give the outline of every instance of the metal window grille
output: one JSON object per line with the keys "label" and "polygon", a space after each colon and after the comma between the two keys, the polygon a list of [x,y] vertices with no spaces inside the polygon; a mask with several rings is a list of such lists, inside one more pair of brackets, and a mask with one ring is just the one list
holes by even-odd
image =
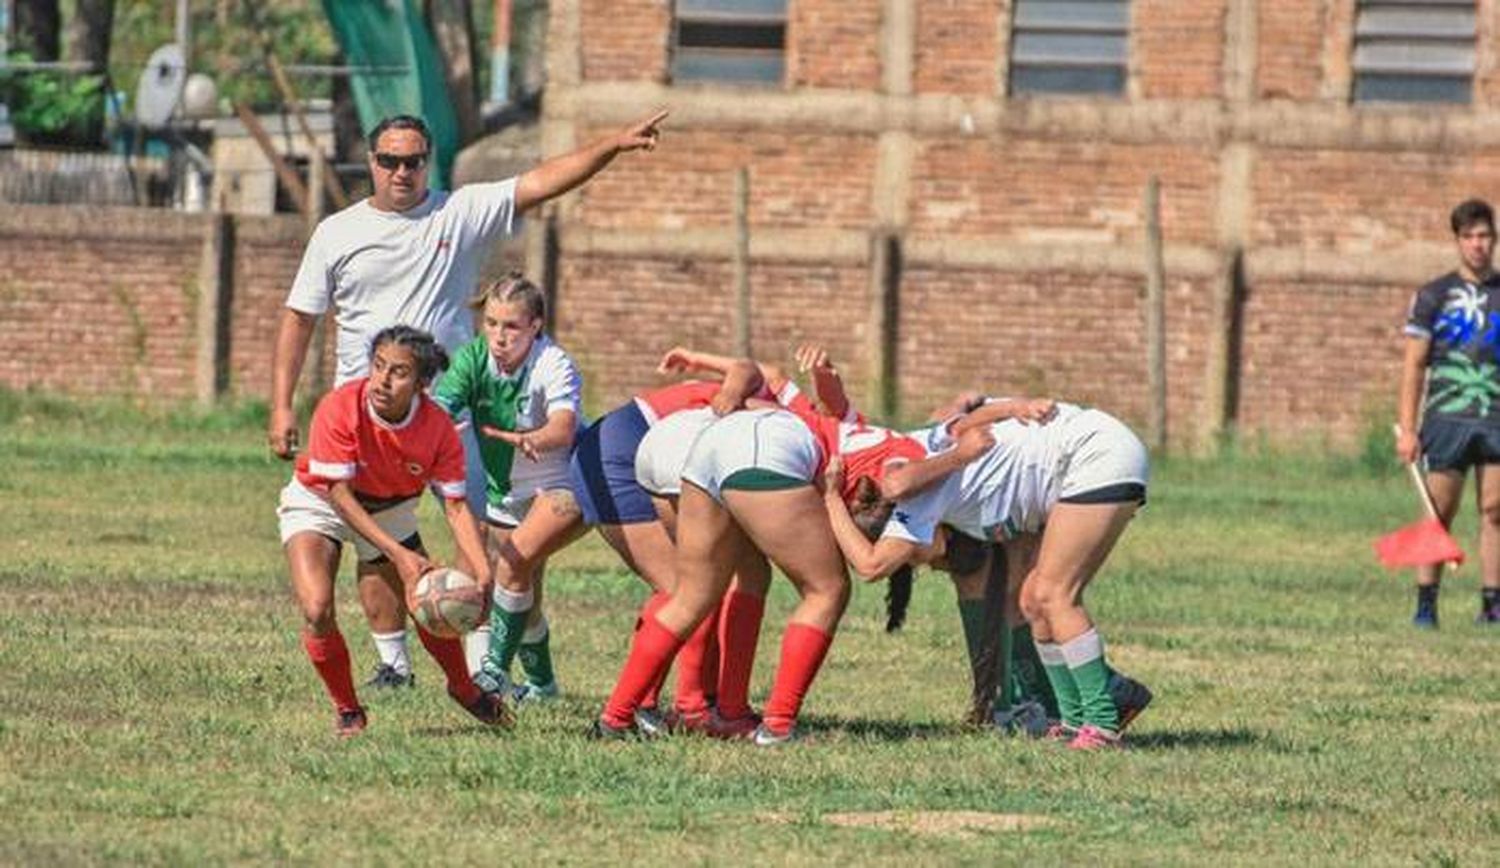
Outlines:
{"label": "metal window grille", "polygon": [[679,0],[675,3],[671,62],[671,74],[673,82],[709,82],[760,85],[779,85],[783,82],[786,21],[786,0]]}
{"label": "metal window grille", "polygon": [[1130,5],[1128,0],[1015,0],[1010,53],[1009,91],[1013,95],[1086,94],[1120,95],[1124,93],[1128,55]]}
{"label": "metal window grille", "polygon": [[1359,0],[1356,17],[1353,60],[1354,79],[1353,98],[1355,102],[1438,102],[1469,103],[1475,64],[1475,0]]}

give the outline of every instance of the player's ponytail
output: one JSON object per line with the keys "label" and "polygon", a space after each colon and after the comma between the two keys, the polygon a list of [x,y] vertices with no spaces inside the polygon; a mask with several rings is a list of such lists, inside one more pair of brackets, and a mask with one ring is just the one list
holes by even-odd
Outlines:
{"label": "player's ponytail", "polygon": [[429,384],[449,366],[449,357],[446,351],[429,332],[406,325],[396,325],[384,329],[377,333],[371,344],[371,359],[379,348],[388,344],[407,348],[413,355],[419,380],[425,385]]}
{"label": "player's ponytail", "polygon": [[468,302],[470,308],[482,312],[490,301],[519,304],[532,321],[546,321],[546,296],[542,289],[524,276],[522,272],[516,270],[508,273],[502,278],[484,285]]}

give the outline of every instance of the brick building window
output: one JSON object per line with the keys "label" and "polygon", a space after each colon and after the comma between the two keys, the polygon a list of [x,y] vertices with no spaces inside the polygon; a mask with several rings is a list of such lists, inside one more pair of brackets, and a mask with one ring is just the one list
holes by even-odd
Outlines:
{"label": "brick building window", "polygon": [[1130,6],[1128,0],[1015,0],[1010,53],[1009,90],[1012,95],[1083,94],[1121,95],[1124,91],[1128,53]]}
{"label": "brick building window", "polygon": [[1475,63],[1475,0],[1359,0],[1355,28],[1353,62],[1354,78],[1353,97],[1355,101],[1438,102],[1469,103]]}
{"label": "brick building window", "polygon": [[742,84],[779,84],[783,81],[786,20],[786,0],[676,0],[672,32],[671,77],[674,82],[712,82]]}

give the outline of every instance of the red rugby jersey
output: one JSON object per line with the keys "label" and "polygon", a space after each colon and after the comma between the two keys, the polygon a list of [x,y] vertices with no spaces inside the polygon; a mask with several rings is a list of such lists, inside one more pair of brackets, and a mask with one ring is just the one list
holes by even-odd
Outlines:
{"label": "red rugby jersey", "polygon": [[425,395],[418,394],[406,419],[396,424],[384,420],[370,407],[366,395],[367,378],[360,378],[333,390],[320,401],[312,419],[308,449],[297,460],[296,478],[306,486],[325,493],[334,481],[349,480],[356,494],[373,499],[395,499],[417,496],[430,481],[444,498],[455,501],[465,497],[465,462],[462,447],[451,417]]}
{"label": "red rugby jersey", "polygon": [[[722,384],[716,381],[689,380],[637,394],[636,399],[649,423],[653,425],[657,422],[683,410],[697,409],[709,406],[714,396],[718,394]],[[780,394],[774,394],[764,385],[750,397],[786,403],[794,398],[798,393],[797,387],[789,382]]]}
{"label": "red rugby jersey", "polygon": [[787,408],[806,423],[814,434],[822,454],[817,473],[821,475],[827,464],[829,456],[837,454],[842,458],[844,468],[842,494],[845,500],[850,499],[860,478],[868,476],[878,483],[882,480],[888,464],[893,460],[916,461],[926,457],[926,450],[919,441],[900,433],[866,423],[863,416],[851,410],[844,419],[835,418],[818,412],[804,396],[787,401]]}

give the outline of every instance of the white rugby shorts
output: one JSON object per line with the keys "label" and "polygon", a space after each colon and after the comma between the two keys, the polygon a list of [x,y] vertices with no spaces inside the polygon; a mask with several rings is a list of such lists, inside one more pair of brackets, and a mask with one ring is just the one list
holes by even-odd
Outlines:
{"label": "white rugby shorts", "polygon": [[1066,425],[1064,453],[1066,463],[1061,472],[1057,498],[1065,499],[1111,486],[1129,483],[1147,484],[1149,477],[1149,460],[1147,448],[1126,425],[1108,414],[1094,409],[1086,409],[1060,424]]}
{"label": "white rugby shorts", "polygon": [[[384,555],[378,548],[348,527],[328,500],[302,484],[294,477],[282,490],[277,510],[281,540],[284,546],[297,533],[314,532],[336,540],[354,543],[358,559],[362,562],[374,561]],[[416,508],[419,497],[415,496],[371,515],[372,519],[387,533],[400,543],[418,532]]]}
{"label": "white rugby shorts", "polygon": [[635,470],[638,483],[651,494],[661,496],[675,496],[681,493],[681,478],[694,445],[702,433],[719,418],[710,408],[677,411],[652,425],[640,442],[636,454]]}
{"label": "white rugby shorts", "polygon": [[763,470],[812,483],[819,463],[819,448],[812,432],[798,417],[784,410],[769,408],[734,412],[715,421],[701,433],[691,451],[681,478],[703,489],[717,501],[722,502],[722,485],[731,475],[743,470]]}

